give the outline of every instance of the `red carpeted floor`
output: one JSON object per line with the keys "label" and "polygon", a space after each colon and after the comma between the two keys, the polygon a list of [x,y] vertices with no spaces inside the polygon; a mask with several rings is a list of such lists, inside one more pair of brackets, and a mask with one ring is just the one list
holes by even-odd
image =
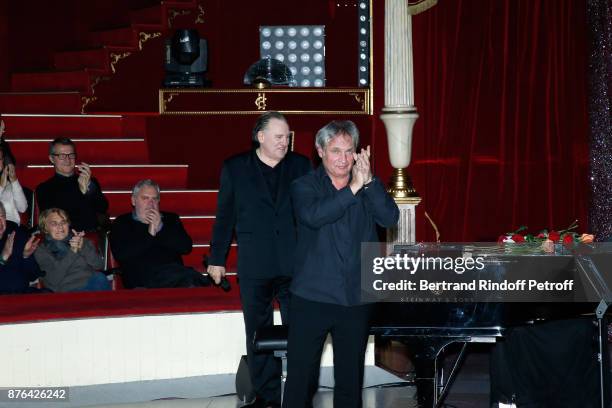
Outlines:
{"label": "red carpeted floor", "polygon": [[65,319],[100,317],[113,317],[131,315],[190,313],[225,311],[237,311],[241,310],[238,292],[238,287],[234,279],[229,279],[232,283],[232,291],[226,292],[216,287],[133,290],[122,290],[107,292],[69,293],[20,295],[0,296],[0,323],[10,323]]}

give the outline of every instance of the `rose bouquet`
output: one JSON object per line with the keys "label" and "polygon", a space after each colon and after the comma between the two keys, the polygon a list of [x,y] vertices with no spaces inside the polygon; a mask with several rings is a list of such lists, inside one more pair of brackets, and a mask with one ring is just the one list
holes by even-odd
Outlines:
{"label": "rose bouquet", "polygon": [[497,239],[500,246],[507,246],[514,252],[523,250],[526,252],[537,252],[542,251],[546,253],[555,253],[555,245],[562,245],[566,247],[571,247],[580,243],[586,244],[594,242],[594,235],[585,233],[580,234],[573,231],[578,228],[578,223],[576,219],[569,227],[563,230],[550,230],[545,229],[534,235],[527,232],[528,228],[523,225],[516,230],[502,235]]}

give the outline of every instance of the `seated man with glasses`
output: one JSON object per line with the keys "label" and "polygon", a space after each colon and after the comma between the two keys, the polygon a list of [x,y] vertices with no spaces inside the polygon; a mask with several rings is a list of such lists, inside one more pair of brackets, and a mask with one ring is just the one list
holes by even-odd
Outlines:
{"label": "seated man with glasses", "polygon": [[99,220],[103,220],[108,208],[108,202],[102,192],[100,185],[92,175],[91,167],[86,163],[76,164],[76,150],[75,145],[69,138],[61,137],[50,142],[49,159],[55,168],[55,175],[46,181],[38,185],[36,189],[36,195],[39,211],[43,211],[50,208],[59,208],[66,211],[75,230],[89,232],[97,230],[99,225]]}

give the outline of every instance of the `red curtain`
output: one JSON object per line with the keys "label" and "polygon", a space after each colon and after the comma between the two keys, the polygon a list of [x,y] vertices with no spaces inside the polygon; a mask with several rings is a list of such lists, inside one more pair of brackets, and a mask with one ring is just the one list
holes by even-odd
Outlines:
{"label": "red curtain", "polygon": [[440,228],[442,241],[490,240],[523,224],[536,232],[544,228],[563,229],[577,218],[585,229],[588,204],[588,134],[586,86],[587,50],[585,2],[569,0],[455,0],[439,2],[434,8],[413,17],[416,104],[420,117],[415,125],[412,162],[408,169],[423,200],[418,209],[417,240],[432,240],[435,234],[422,213],[426,210]]}

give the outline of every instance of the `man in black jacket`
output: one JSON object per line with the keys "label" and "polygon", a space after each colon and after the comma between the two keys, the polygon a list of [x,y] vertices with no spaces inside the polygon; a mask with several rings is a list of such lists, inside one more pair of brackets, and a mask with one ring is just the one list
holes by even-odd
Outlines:
{"label": "man in black jacket", "polygon": [[111,250],[115,259],[119,262],[124,285],[128,288],[141,287],[152,288],[206,286],[208,283],[200,273],[183,265],[182,256],[192,251],[192,240],[185,230],[178,215],[170,212],[163,212],[159,211],[160,192],[159,185],[149,179],[138,182],[134,187],[132,193],[132,203],[134,210],[130,213],[121,215],[113,222],[110,237]]}
{"label": "man in black jacket", "polygon": [[361,284],[360,255],[362,242],[378,242],[376,226],[390,228],[396,225],[399,217],[399,209],[380,180],[371,174],[369,146],[358,154],[359,132],[352,121],[333,121],[317,132],[315,145],[323,163],[319,168],[294,182],[290,188],[295,210],[298,232],[298,243],[295,255],[295,274],[291,287],[291,303],[288,348],[288,375],[283,408],[301,408],[312,407],[312,399],[318,387],[321,354],[327,334],[331,333],[334,355],[334,408],[360,408],[364,369],[364,359],[368,336],[370,306],[361,302]]}
{"label": "man in black jacket", "polygon": [[[98,226],[98,218],[105,214],[108,208],[108,202],[102,192],[98,181],[93,177],[90,166],[85,162],[75,166],[77,155],[75,145],[70,138],[60,137],[50,142],[49,159],[53,165],[55,170],[54,176],[37,186],[36,195],[39,211],[43,211],[49,208],[60,208],[67,212],[70,219],[72,228],[78,231],[95,231]],[[76,167],[78,173],[74,172]]]}
{"label": "man in black jacket", "polygon": [[211,245],[208,273],[218,284],[225,273],[225,262],[232,238],[232,233],[235,229],[238,246],[238,271],[246,334],[247,357],[251,380],[258,398],[249,406],[258,407],[280,406],[280,364],[271,354],[254,354],[252,346],[254,333],[260,328],[273,324],[273,302],[275,298],[279,301],[282,319],[286,323],[288,316],[288,290],[292,274],[296,237],[293,209],[289,195],[289,183],[310,171],[310,161],[305,157],[288,151],[289,143],[289,128],[285,117],[277,112],[268,112],[257,120],[252,133],[252,139],[258,147],[251,151],[237,155],[225,161],[222,171],[216,218]]}

